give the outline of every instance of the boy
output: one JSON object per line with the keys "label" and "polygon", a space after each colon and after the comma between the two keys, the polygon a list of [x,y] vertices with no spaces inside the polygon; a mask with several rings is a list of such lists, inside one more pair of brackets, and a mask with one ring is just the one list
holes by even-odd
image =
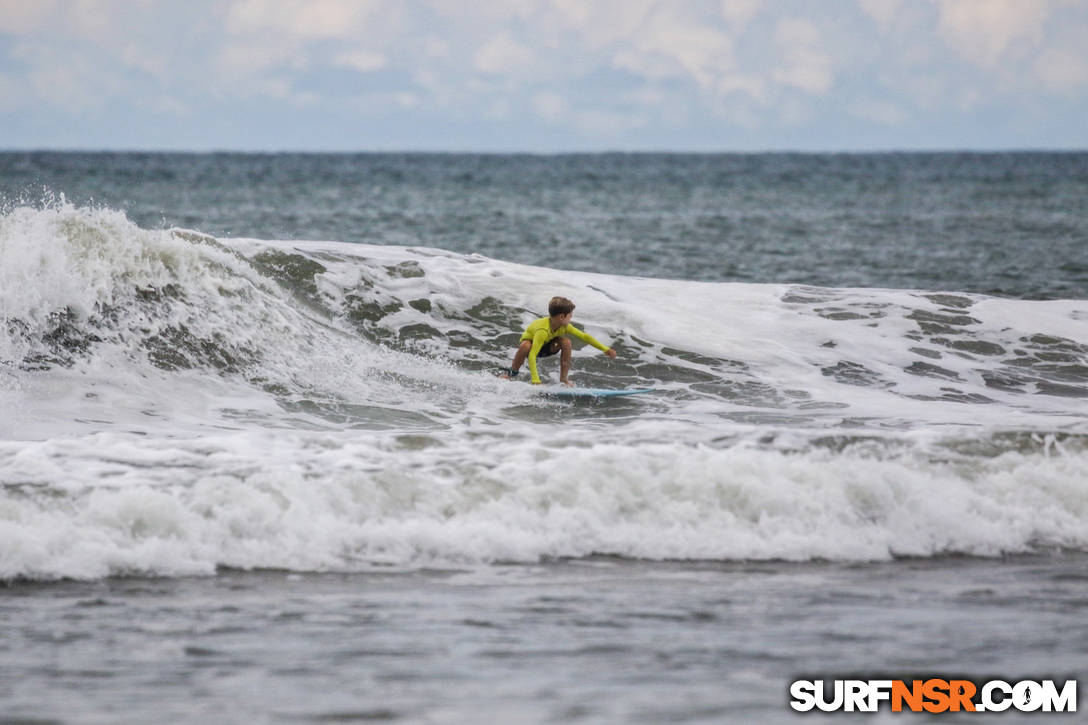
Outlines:
{"label": "boy", "polygon": [[550,317],[539,318],[531,323],[523,334],[510,369],[502,372],[499,376],[508,379],[516,376],[523,362],[528,358],[532,384],[541,384],[537,368],[537,358],[550,356],[560,352],[560,382],[569,387],[574,386],[568,379],[572,349],[571,342],[565,335],[572,335],[592,345],[602,351],[611,359],[616,359],[616,352],[611,348],[605,346],[594,338],[571,325],[572,316],[575,305],[568,299],[556,296],[550,300],[548,308]]}

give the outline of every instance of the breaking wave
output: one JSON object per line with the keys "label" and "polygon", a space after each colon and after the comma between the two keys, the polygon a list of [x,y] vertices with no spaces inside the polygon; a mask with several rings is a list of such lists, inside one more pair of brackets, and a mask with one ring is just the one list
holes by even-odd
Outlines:
{"label": "breaking wave", "polygon": [[[894,556],[975,555],[1088,545],[1088,428],[1083,410],[1088,373],[1088,301],[1031,302],[960,293],[670,281],[532,267],[434,249],[318,242],[219,239],[191,230],[138,228],[119,211],[58,204],[45,208],[17,207],[0,220],[0,579],[208,573],[221,566],[319,570],[385,566],[456,566],[601,554],[650,559],[880,559]],[[554,293],[576,300],[575,322],[619,351],[613,362],[589,348],[575,352],[575,381],[594,387],[655,387],[655,395],[588,405],[543,401],[526,385],[496,380],[525,325]]]}

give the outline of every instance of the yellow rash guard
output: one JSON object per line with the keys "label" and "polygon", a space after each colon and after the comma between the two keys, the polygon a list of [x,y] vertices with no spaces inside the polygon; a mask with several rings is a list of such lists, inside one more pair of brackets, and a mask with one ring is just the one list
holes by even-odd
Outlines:
{"label": "yellow rash guard", "polygon": [[569,334],[603,351],[610,349],[601,343],[590,335],[576,328],[571,324],[562,326],[555,331],[551,330],[550,317],[544,317],[535,320],[527,328],[520,339],[524,341],[531,340],[532,344],[528,357],[528,362],[532,383],[540,383],[537,367],[537,356],[543,346],[555,338]]}

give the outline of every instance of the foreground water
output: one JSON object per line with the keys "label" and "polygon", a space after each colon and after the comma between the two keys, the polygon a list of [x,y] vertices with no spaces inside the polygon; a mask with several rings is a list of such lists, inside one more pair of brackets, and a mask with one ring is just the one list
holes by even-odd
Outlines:
{"label": "foreground water", "polygon": [[[504,722],[826,722],[841,716],[789,713],[788,682],[801,678],[895,675],[1018,679],[1044,676],[1063,681],[1086,675],[1088,628],[1084,619],[1084,555],[996,560],[922,559],[882,564],[656,564],[600,559],[478,569],[355,575],[221,572],[213,578],[123,579],[16,587],[0,603],[6,624],[5,715],[35,717],[35,722],[369,722],[460,723],[486,719]],[[1079,722],[1078,713],[1027,716],[1026,721]],[[917,722],[923,718],[886,712],[868,720]],[[945,713],[942,722],[978,722],[986,716]],[[1000,722],[1025,720],[1007,712]]]}
{"label": "foreground water", "polygon": [[[1082,673],[1088,539],[1088,266],[1087,155],[812,157],[270,157],[4,155],[9,204],[0,220],[0,563],[6,621],[4,710],[14,718],[96,722],[297,720],[737,721],[790,719],[787,683],[800,675],[1068,679]],[[540,399],[528,385],[496,380],[524,326],[554,293],[576,299],[575,322],[619,351],[613,362],[586,348],[575,353],[575,382],[586,387],[655,387],[654,395],[592,403]],[[36,182],[75,199],[18,200]]]}

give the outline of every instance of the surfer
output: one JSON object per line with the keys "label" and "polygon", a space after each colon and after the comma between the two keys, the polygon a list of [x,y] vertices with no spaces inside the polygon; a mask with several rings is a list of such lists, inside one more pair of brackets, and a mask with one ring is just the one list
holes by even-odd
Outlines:
{"label": "surfer", "polygon": [[558,296],[551,299],[548,306],[549,316],[534,320],[526,329],[521,338],[510,368],[501,372],[499,376],[508,379],[516,377],[524,361],[528,358],[532,384],[541,384],[537,368],[537,358],[560,354],[560,382],[569,387],[574,386],[568,379],[571,359],[572,345],[567,335],[574,336],[604,352],[611,359],[617,358],[615,350],[604,345],[590,335],[578,329],[570,324],[575,306],[571,300]]}

